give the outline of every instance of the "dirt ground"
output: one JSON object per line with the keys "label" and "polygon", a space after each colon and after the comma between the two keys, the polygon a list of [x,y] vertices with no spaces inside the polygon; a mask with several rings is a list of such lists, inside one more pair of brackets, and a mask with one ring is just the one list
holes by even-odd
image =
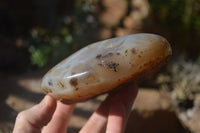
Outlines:
{"label": "dirt ground", "polygon": [[[164,94],[164,95],[152,88],[140,88],[140,90],[135,103],[132,110],[126,129],[126,133],[161,133],[189,133],[182,125],[174,112],[170,107],[170,99],[168,94]],[[25,109],[29,108],[40,101],[44,96],[40,89],[40,84],[41,78],[45,71],[41,71],[39,72],[29,73],[21,75],[0,75],[0,120],[0,133],[8,133],[12,132],[16,116],[21,111]],[[74,113],[72,117],[68,131],[70,133],[77,133],[84,124],[88,119],[92,113],[98,106],[107,95],[103,95],[96,98],[83,103],[79,103],[76,107]]]}

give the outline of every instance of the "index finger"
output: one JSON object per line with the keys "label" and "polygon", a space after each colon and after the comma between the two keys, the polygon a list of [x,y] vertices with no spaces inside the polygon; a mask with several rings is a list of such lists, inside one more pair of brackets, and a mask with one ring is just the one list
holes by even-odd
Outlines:
{"label": "index finger", "polygon": [[[109,112],[108,121],[106,132],[107,133],[123,133],[128,119],[128,117],[130,113],[132,106],[137,94],[138,90],[137,86],[132,84],[128,84],[130,85],[123,86],[120,91],[116,93],[112,96],[112,100]],[[124,89],[126,90],[123,90]]]}
{"label": "index finger", "polygon": [[59,101],[57,103],[57,107],[55,112],[51,120],[45,128],[44,126],[43,133],[66,133],[67,131],[67,129],[69,122],[71,116],[75,106],[75,104],[71,105],[69,105],[62,103]]}

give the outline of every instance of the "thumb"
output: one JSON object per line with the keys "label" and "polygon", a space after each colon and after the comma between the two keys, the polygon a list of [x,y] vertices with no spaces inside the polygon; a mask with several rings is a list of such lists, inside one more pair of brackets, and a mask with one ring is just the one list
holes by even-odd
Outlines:
{"label": "thumb", "polygon": [[43,126],[47,125],[47,124],[51,119],[54,112],[56,108],[56,100],[51,97],[47,95],[40,103],[27,110],[23,111],[19,113],[16,119],[16,122],[14,128],[13,133],[41,133],[41,130]]}

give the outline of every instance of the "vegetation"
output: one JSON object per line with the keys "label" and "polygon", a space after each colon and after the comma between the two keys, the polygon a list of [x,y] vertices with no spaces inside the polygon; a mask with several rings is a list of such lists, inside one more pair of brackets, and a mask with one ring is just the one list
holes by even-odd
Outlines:
{"label": "vegetation", "polygon": [[[41,27],[37,27],[32,29],[30,35],[25,39],[21,48],[20,47],[20,52],[21,52],[22,48],[25,55],[28,50],[30,59],[29,62],[32,63],[28,66],[44,67],[48,64],[54,64],[61,60],[82,47],[87,44],[88,41],[86,40],[87,36],[88,29],[92,28],[92,26],[90,25],[96,26],[93,24],[95,21],[93,16],[92,7],[92,2],[89,0],[84,1],[82,0],[76,0],[75,3],[76,3],[76,7],[74,9],[74,14],[70,16],[57,17],[59,18],[55,21],[57,21],[57,25],[55,26],[54,30],[50,29],[45,29]],[[20,54],[22,57],[24,56]]]}
{"label": "vegetation", "polygon": [[[59,61],[87,44],[92,41],[92,37],[93,32],[90,33],[90,29],[98,26],[100,22],[98,20],[99,16],[96,11],[98,10],[99,12],[103,11],[102,2],[95,0],[76,0],[72,3],[74,4],[72,9],[71,14],[56,16],[56,23],[54,28],[50,29],[39,26],[32,29],[29,35],[25,35],[22,42],[23,42],[18,49],[18,56],[20,60],[20,64],[22,68],[34,68],[32,67],[40,68],[50,64],[55,64]],[[153,32],[159,29],[162,32],[156,33],[167,33],[164,34],[173,46],[173,52],[175,56],[180,55],[184,55],[186,59],[190,59],[200,61],[200,45],[197,43],[200,42],[200,2],[197,0],[150,0],[149,3],[150,10],[149,11],[149,15],[146,19],[148,23],[143,23],[145,27],[149,23],[153,23],[152,30],[149,32]],[[111,31],[116,32],[117,27]],[[129,0],[129,5],[132,2]],[[110,34],[115,35],[115,32]],[[131,11],[135,11],[132,8]],[[125,18],[126,16],[122,17]]]}
{"label": "vegetation", "polygon": [[197,32],[199,36],[200,34],[200,14],[199,16],[200,10],[200,2],[197,0],[168,0],[164,1],[160,0],[151,0],[150,3],[151,7],[151,11],[155,17],[156,20],[158,24],[160,23],[166,26],[177,33],[177,32],[180,33],[187,30],[191,30]]}
{"label": "vegetation", "polygon": [[200,2],[197,0],[168,0],[164,1],[160,0],[150,0],[150,10],[151,18],[154,24],[164,31],[163,32],[167,33],[170,41],[171,41],[173,46],[174,46],[174,53],[177,57],[177,53],[185,56],[185,58],[188,58],[196,60],[199,56],[200,50],[200,45],[196,42],[200,41],[199,35],[200,37]]}
{"label": "vegetation", "polygon": [[157,78],[157,84],[161,86],[159,87],[163,90],[173,92],[173,93],[172,97],[175,102],[172,104],[177,104],[174,106],[177,106],[184,110],[191,108],[194,106],[195,96],[200,93],[200,79],[199,75],[200,73],[199,68],[200,70],[200,64],[197,62],[190,62],[192,61],[187,62],[182,59],[178,59],[178,61],[174,62],[168,66],[168,67],[165,73],[160,73]]}

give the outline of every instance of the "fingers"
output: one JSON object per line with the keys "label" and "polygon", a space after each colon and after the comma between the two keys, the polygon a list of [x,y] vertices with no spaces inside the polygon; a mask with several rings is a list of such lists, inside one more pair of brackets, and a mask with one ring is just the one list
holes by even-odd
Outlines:
{"label": "fingers", "polygon": [[41,103],[34,106],[33,107],[18,114],[13,132],[14,133],[40,133],[43,126],[45,126],[51,119],[54,112],[56,108],[56,102],[53,98],[49,96],[45,96],[45,97],[41,102]]}
{"label": "fingers", "polygon": [[85,125],[84,126],[79,133],[104,133],[106,128],[108,114],[109,110],[110,103],[109,96],[99,107],[92,115]]}
{"label": "fingers", "polygon": [[57,102],[57,107],[55,112],[51,120],[46,127],[44,127],[42,131],[44,132],[42,133],[66,133],[67,131],[67,127],[75,105],[67,105],[60,102]]}
{"label": "fingers", "polygon": [[106,125],[107,121],[107,118],[98,114],[99,113],[93,113],[93,114],[84,127],[83,127],[79,133],[101,133],[105,132]]}
{"label": "fingers", "polygon": [[128,85],[126,86],[120,87],[119,91],[115,92],[112,92],[100,106],[93,114],[82,129],[81,129],[80,133],[104,133],[106,130],[106,133],[123,133],[125,128],[125,125],[129,115],[134,100],[137,94],[137,87],[134,85]]}
{"label": "fingers", "polygon": [[127,90],[122,90],[118,93],[112,96],[112,103],[110,107],[108,119],[107,130],[106,128],[106,133],[123,133],[125,128],[126,123],[128,119],[128,117],[130,113],[132,105],[136,97],[138,89],[137,88],[135,85],[129,85],[121,89],[126,89]]}
{"label": "fingers", "polygon": [[[49,96],[45,96],[41,103],[27,110],[22,112],[17,116],[16,123],[14,128],[13,133],[40,133],[43,126],[49,123],[42,131],[45,133],[53,133],[57,132],[61,133],[65,133],[69,122],[70,117],[74,109],[74,105],[66,105],[59,102],[58,101],[56,110],[56,102],[53,98]],[[108,96],[108,97],[95,112],[80,132],[83,133],[94,133],[92,132],[98,133],[105,132],[105,128],[107,133],[124,133],[125,125],[131,110],[132,105],[137,93],[137,87],[129,85],[129,86],[124,87],[119,91]]]}

